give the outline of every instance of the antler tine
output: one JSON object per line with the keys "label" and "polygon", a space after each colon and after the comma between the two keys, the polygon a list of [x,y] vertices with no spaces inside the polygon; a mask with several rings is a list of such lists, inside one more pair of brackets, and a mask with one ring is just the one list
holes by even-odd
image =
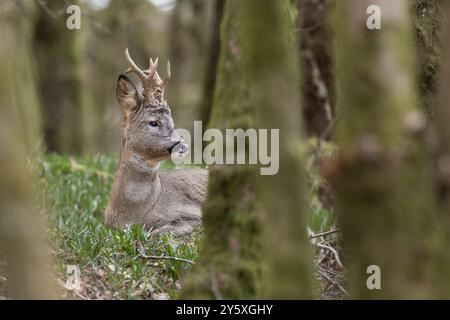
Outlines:
{"label": "antler tine", "polygon": [[[157,72],[155,72],[154,76],[157,84],[162,90],[164,87],[168,82],[171,76],[171,72],[170,61],[168,61],[166,66],[167,70],[163,81]],[[154,62],[151,57],[150,60],[150,64],[153,65],[157,65],[158,61],[158,57],[157,57]]]}
{"label": "antler tine", "polygon": [[155,81],[158,86],[160,85],[161,79],[157,71],[156,70],[156,66],[157,68],[159,58],[157,57],[153,62],[153,60],[150,56],[150,66],[153,66],[155,70],[154,77]]}
{"label": "antler tine", "polygon": [[161,86],[163,87],[167,84],[171,77],[171,74],[170,61],[167,61],[166,69],[166,73],[163,81],[162,82]]}
{"label": "antler tine", "polygon": [[157,59],[154,64],[150,58],[150,67],[146,70],[141,70],[135,63],[132,59],[129,54],[128,48],[126,48],[125,53],[127,59],[131,66],[125,71],[126,73],[134,71],[140,79],[142,83],[144,91],[144,97],[147,101],[152,102],[153,96],[151,90],[151,81],[156,73]]}
{"label": "antler tine", "polygon": [[133,71],[137,74],[142,82],[147,78],[145,74],[135,63],[130,56],[128,49],[127,47],[125,50],[125,55],[128,62],[130,63],[131,67],[126,70],[126,72],[130,72]]}

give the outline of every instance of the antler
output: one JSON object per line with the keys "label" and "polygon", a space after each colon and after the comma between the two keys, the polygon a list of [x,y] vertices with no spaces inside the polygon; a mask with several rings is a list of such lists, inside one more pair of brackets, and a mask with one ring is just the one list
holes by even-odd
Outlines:
{"label": "antler", "polygon": [[170,62],[168,60],[166,67],[166,73],[163,81],[156,70],[156,67],[158,63],[158,58],[156,58],[154,62],[150,57],[150,65],[149,69],[143,71],[150,74],[151,70],[155,70],[153,77],[158,87],[157,92],[156,99],[162,102],[164,98],[164,89],[168,82],[171,76]]}
{"label": "antler", "polygon": [[131,66],[124,73],[134,72],[139,78],[141,82],[143,87],[143,91],[144,99],[152,104],[155,98],[151,89],[151,83],[153,79],[156,72],[156,69],[158,61],[157,58],[154,63],[152,59],[149,60],[150,67],[146,70],[141,70],[135,63],[130,56],[128,49],[129,48],[125,48],[125,54],[126,58]]}

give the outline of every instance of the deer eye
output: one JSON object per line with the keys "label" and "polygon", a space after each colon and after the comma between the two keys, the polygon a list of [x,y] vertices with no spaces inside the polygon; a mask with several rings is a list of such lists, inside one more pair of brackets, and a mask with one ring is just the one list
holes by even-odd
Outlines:
{"label": "deer eye", "polygon": [[158,125],[157,121],[150,121],[149,124],[151,127],[157,127]]}

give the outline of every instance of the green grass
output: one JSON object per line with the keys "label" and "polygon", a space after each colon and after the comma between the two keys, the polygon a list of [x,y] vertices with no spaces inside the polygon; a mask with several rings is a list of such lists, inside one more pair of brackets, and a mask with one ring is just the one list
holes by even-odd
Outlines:
{"label": "green grass", "polygon": [[[81,269],[82,289],[78,295],[87,298],[121,298],[125,299],[152,298],[163,295],[172,299],[176,298],[180,287],[180,277],[192,266],[188,263],[172,260],[156,260],[144,258],[151,255],[161,255],[186,259],[195,262],[197,257],[199,244],[202,239],[202,233],[199,229],[190,236],[176,237],[169,234],[157,236],[153,236],[141,226],[136,225],[127,227],[123,230],[106,228],[103,223],[103,216],[118,163],[117,157],[101,155],[82,157],[72,157],[57,155],[46,155],[38,158],[31,165],[38,178],[38,183],[34,186],[35,192],[48,223],[47,235],[53,249],[56,261],[55,272],[63,284],[67,278],[66,270],[68,265],[76,265]],[[311,203],[309,226],[314,233],[330,230],[334,225],[333,212],[322,205],[319,195],[320,189],[326,186],[318,171],[316,162],[333,154],[334,148],[326,145],[318,147],[312,140],[307,146],[308,162],[308,187]],[[172,167],[171,163],[163,163],[162,168]]]}
{"label": "green grass", "polygon": [[169,234],[158,236],[153,236],[141,226],[135,225],[122,230],[106,228],[103,223],[103,213],[106,206],[117,163],[117,157],[98,156],[78,158],[56,155],[42,156],[34,166],[39,182],[35,187],[35,192],[38,196],[44,213],[48,220],[48,237],[51,241],[57,260],[57,271],[61,280],[66,281],[66,269],[68,265],[80,266],[82,279],[85,286],[83,293],[88,298],[112,297],[129,299],[134,298],[150,298],[158,294],[166,294],[171,298],[175,298],[179,287],[180,276],[190,267],[189,263],[171,260],[150,260],[142,257],[152,255],[178,257],[194,261],[197,256],[197,248],[203,234],[199,231],[190,236],[176,237]]}

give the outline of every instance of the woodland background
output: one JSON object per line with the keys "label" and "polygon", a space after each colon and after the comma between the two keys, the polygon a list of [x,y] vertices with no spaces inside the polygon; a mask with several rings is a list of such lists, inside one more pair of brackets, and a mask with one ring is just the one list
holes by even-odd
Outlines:
{"label": "woodland background", "polygon": [[[167,1],[129,0],[119,1],[7,0],[0,3],[0,132],[0,232],[2,239],[0,270],[0,293],[1,297],[106,299],[123,298],[327,298],[449,298],[450,256],[448,249],[450,165],[450,99],[447,88],[450,82],[447,17],[449,12],[445,0],[278,0],[181,0]],[[259,177],[252,166],[210,167],[210,181],[204,213],[205,228],[182,240],[168,235],[155,238],[137,225],[124,230],[108,230],[102,224],[102,216],[117,163],[120,137],[119,125],[121,116],[114,92],[117,76],[127,68],[123,53],[126,46],[143,66],[149,55],[171,61],[173,75],[166,94],[177,127],[190,129],[196,119],[213,128],[280,128],[280,173],[272,178]],[[384,289],[371,291],[366,288],[366,267],[372,264],[381,266]],[[382,9],[382,30],[366,29],[366,7],[377,3]],[[82,14],[81,30],[67,30],[65,8],[71,4],[79,4]],[[67,265],[78,265],[82,272],[82,286],[74,291],[65,283]],[[49,260],[57,262],[48,272]],[[149,256],[167,257],[156,261]]]}

